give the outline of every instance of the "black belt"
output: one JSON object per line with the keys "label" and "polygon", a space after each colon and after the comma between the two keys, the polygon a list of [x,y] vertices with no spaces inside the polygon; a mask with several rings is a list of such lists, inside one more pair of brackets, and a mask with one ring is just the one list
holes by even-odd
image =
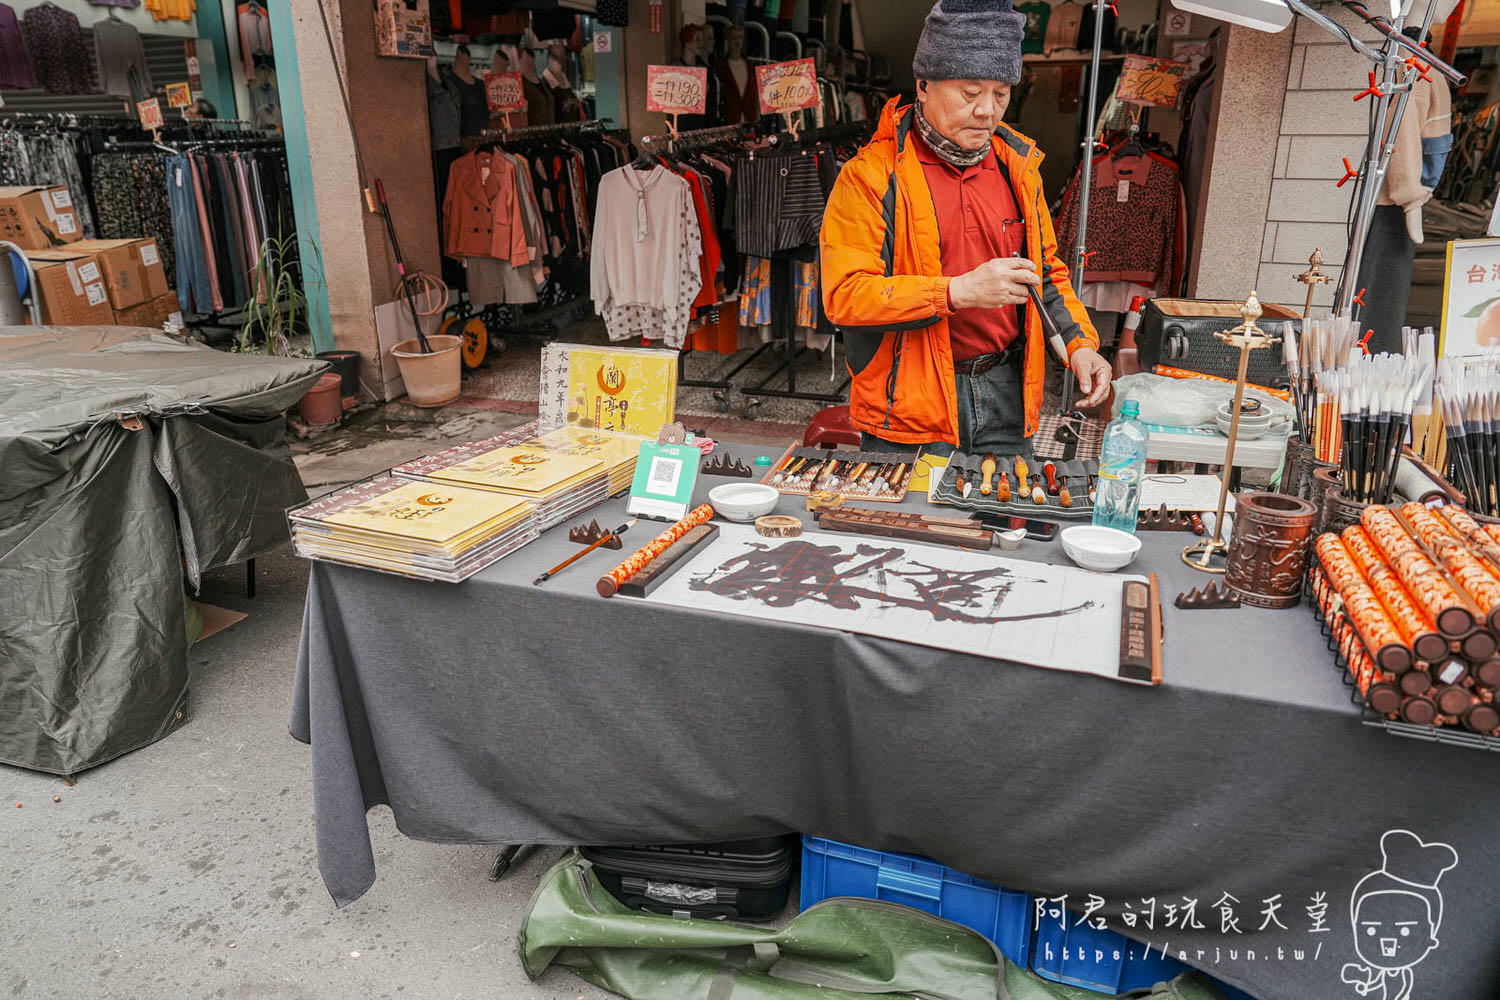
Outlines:
{"label": "black belt", "polygon": [[997,366],[1017,361],[1024,353],[1024,344],[1019,339],[1000,352],[982,355],[961,361],[954,361],[954,373],[976,378]]}

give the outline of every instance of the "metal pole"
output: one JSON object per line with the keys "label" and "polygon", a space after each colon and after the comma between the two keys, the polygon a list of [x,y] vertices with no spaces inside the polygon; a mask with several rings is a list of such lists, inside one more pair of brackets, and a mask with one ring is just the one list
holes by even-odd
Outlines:
{"label": "metal pole", "polygon": [[[1358,291],[1359,273],[1376,203],[1393,153],[1399,127],[1417,77],[1416,68],[1408,69],[1401,92],[1396,101],[1394,114],[1390,114],[1390,91],[1395,89],[1396,66],[1401,65],[1400,48],[1393,44],[1395,37],[1401,37],[1403,43],[1408,42],[1401,34],[1405,18],[1398,18],[1392,26],[1393,34],[1386,44],[1383,87],[1387,94],[1378,101],[1376,120],[1367,144],[1366,161],[1355,195],[1358,205],[1354,228],[1339,281],[1334,314],[1351,312],[1354,298]],[[1424,15],[1419,41],[1428,37],[1436,6],[1436,2],[1429,2]]]}
{"label": "metal pole", "polygon": [[1073,259],[1072,278],[1075,293],[1080,293],[1083,285],[1084,261],[1092,176],[1092,160],[1094,153],[1094,127],[1097,114],[1097,103],[1103,31],[1103,0],[1096,0],[1094,34],[1090,71],[1086,123],[1086,133],[1083,144],[1084,152],[1080,184],[1078,221]]}
{"label": "metal pole", "polygon": [[[1071,271],[1071,279],[1075,295],[1081,295],[1084,282],[1084,266],[1092,177],[1092,161],[1094,153],[1094,128],[1096,116],[1103,31],[1103,14],[1104,0],[1096,0],[1094,7],[1095,16],[1094,35],[1090,69],[1082,167],[1080,182],[1078,219]],[[1074,374],[1064,359],[1064,373],[1062,391],[1062,411],[1070,410],[1074,384]],[[1039,267],[1045,266],[1043,262],[1037,262]]]}

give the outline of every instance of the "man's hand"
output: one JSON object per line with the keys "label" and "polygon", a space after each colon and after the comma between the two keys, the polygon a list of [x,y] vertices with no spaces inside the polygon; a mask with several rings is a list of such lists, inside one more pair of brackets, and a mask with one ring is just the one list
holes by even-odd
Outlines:
{"label": "man's hand", "polygon": [[1027,288],[1040,286],[1041,280],[1035,264],[1024,258],[994,258],[965,274],[952,278],[948,291],[950,304],[954,310],[973,308],[995,308],[1026,303],[1029,299]]}
{"label": "man's hand", "polygon": [[1086,395],[1076,405],[1085,408],[1097,406],[1105,400],[1110,389],[1112,373],[1109,363],[1105,361],[1099,353],[1091,348],[1081,347],[1073,352],[1070,362],[1070,366],[1077,380],[1079,391]]}

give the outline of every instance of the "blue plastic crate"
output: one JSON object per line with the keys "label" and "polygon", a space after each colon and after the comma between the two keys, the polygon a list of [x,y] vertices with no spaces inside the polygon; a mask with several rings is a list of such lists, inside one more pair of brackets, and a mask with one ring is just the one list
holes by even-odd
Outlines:
{"label": "blue plastic crate", "polygon": [[1010,890],[969,876],[922,857],[863,848],[831,840],[803,836],[800,906],[804,909],[827,898],[842,896],[885,900],[910,906],[973,929],[995,943],[1001,952],[1015,964],[1026,967],[1031,953],[1032,899],[1027,893]]}
{"label": "blue plastic crate", "polygon": [[[1031,960],[1031,970],[1044,979],[1114,996],[1169,980],[1189,970],[1190,966],[1113,931],[1079,923],[1077,918],[1049,901],[1033,923],[1035,937]],[[1231,1000],[1254,1000],[1240,990],[1215,980],[1215,985]]]}
{"label": "blue plastic crate", "polygon": [[1054,904],[1049,904],[1036,922],[1031,967],[1036,974],[1051,981],[1112,995],[1167,981],[1188,970],[1189,966],[1154,949],[1147,953],[1147,947],[1113,931],[1078,923],[1078,918]]}

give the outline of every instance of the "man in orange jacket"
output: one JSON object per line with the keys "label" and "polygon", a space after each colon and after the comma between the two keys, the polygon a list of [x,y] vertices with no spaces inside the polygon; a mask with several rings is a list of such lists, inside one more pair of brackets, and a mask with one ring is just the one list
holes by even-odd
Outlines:
{"label": "man in orange jacket", "polygon": [[1024,16],[1013,11],[1010,0],[942,0],[928,15],[914,60],[918,103],[902,108],[895,99],[886,106],[873,141],[843,168],[828,202],[820,238],[824,311],[844,333],[851,376],[850,416],[868,448],[926,446],[931,451],[1031,456],[1030,439],[1038,427],[1048,343],[1030,289],[1059,328],[1086,407],[1108,397],[1111,369],[1098,352],[1098,337],[1071,286],[1040,186],[1041,153],[1031,141],[1000,122],[1020,73]]}

